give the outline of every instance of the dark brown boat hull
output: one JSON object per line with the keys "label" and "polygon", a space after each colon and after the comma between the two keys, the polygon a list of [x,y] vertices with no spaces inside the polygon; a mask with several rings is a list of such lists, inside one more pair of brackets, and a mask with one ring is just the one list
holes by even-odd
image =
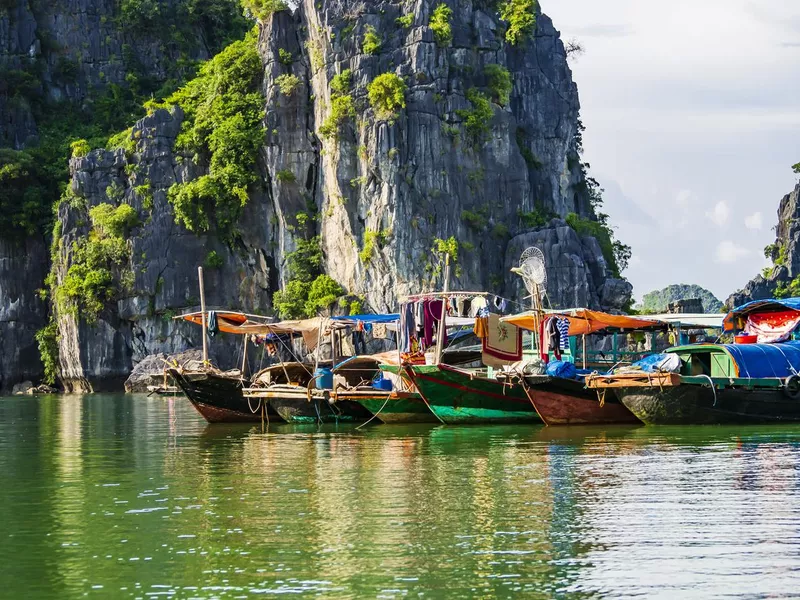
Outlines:
{"label": "dark brown boat hull", "polygon": [[[169,373],[197,411],[210,423],[228,423],[261,422],[262,414],[258,400],[251,401],[253,411],[242,393],[242,383],[241,379],[220,376],[213,373],[193,374],[187,376],[172,368]],[[267,403],[265,407],[264,418],[274,421],[282,421],[281,417]]]}
{"label": "dark brown boat hull", "polygon": [[661,389],[656,387],[637,387],[615,388],[616,393],[624,404],[644,422],[649,425],[700,424],[755,424],[800,422],[800,403],[794,398],[789,397],[779,388],[762,388],[748,389],[736,388],[714,389],[708,386],[693,384],[682,384]]}
{"label": "dark brown boat hull", "polygon": [[526,393],[545,424],[550,425],[595,425],[618,424],[641,424],[640,420],[611,393],[607,394],[602,405],[595,390],[586,389],[581,382],[566,379],[530,377],[526,379]]}

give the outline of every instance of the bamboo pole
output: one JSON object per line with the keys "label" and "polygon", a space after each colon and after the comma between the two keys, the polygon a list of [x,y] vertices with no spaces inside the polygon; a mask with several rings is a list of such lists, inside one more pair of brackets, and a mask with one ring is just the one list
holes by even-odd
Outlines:
{"label": "bamboo pole", "polygon": [[441,362],[443,350],[443,341],[446,334],[447,294],[449,290],[450,266],[450,254],[445,254],[445,269],[443,291],[442,310],[437,338],[435,358],[435,364],[439,365]]}
{"label": "bamboo pole", "polygon": [[203,274],[203,270],[202,266],[198,266],[198,274],[201,305],[202,338],[203,346],[203,360],[204,364],[208,364],[207,324],[207,320]]}
{"label": "bamboo pole", "polygon": [[582,367],[585,371],[586,367],[586,334],[582,334]]}
{"label": "bamboo pole", "polygon": [[249,336],[245,335],[243,336],[244,340],[243,357],[242,363],[241,374],[242,380],[245,375],[245,371],[247,360],[247,351],[248,343],[247,345],[248,337]]}

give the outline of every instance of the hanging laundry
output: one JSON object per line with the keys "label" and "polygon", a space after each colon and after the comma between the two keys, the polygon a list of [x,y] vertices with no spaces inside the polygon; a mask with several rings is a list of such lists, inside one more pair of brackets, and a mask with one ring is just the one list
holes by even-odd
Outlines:
{"label": "hanging laundry", "polygon": [[208,314],[207,328],[207,332],[209,337],[213,337],[217,334],[219,330],[218,325],[218,321],[216,311],[210,311]]}
{"label": "hanging laundry", "polygon": [[456,311],[457,301],[457,297],[453,296],[448,299],[448,307],[447,305],[448,316],[458,316]]}
{"label": "hanging laundry", "polygon": [[488,334],[488,315],[486,316],[479,316],[475,318],[475,322],[473,330],[475,336],[482,340],[486,338]]}
{"label": "hanging laundry", "polygon": [[416,338],[417,325],[415,319],[415,306],[411,303],[407,303],[401,306],[400,316],[399,343],[400,352],[411,352],[412,339]]}
{"label": "hanging laundry", "polygon": [[546,329],[547,349],[553,352],[557,360],[560,360],[561,353],[560,352],[560,332],[558,326],[558,319],[553,317],[548,319],[546,325]]}
{"label": "hanging laundry", "polygon": [[436,332],[441,317],[444,304],[444,300],[426,300],[424,303],[424,322],[423,345],[426,349],[433,345],[434,336]]}
{"label": "hanging laundry", "polygon": [[467,316],[469,309],[466,298],[460,295],[456,300],[456,312],[458,317],[463,317]]}
{"label": "hanging laundry", "polygon": [[377,323],[373,325],[372,337],[376,339],[387,339],[387,324],[379,324]]}
{"label": "hanging laundry", "polygon": [[474,318],[482,308],[488,308],[488,303],[485,297],[481,296],[477,296],[471,301],[469,316]]}
{"label": "hanging laundry", "polygon": [[502,314],[506,312],[507,307],[507,303],[506,299],[495,295],[493,302],[494,306],[498,313]]}
{"label": "hanging laundry", "polygon": [[560,347],[563,351],[569,349],[569,320],[564,318],[557,318],[557,326],[559,331],[560,337]]}

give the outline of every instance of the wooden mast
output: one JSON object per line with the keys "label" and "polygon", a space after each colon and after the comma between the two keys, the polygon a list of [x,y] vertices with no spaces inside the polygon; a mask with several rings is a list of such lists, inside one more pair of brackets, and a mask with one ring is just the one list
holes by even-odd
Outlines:
{"label": "wooden mast", "polygon": [[203,353],[203,363],[208,364],[207,324],[207,320],[203,274],[203,270],[202,266],[198,266],[198,273],[201,307],[201,314]]}
{"label": "wooden mast", "polygon": [[445,256],[445,268],[443,290],[442,309],[440,321],[435,354],[435,364],[439,365],[441,362],[443,350],[443,341],[446,334],[447,295],[449,291],[450,261],[450,256],[448,252]]}

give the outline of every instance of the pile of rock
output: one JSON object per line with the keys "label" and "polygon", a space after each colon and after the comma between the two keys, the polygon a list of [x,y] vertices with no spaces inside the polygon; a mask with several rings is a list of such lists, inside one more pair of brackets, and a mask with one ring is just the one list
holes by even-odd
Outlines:
{"label": "pile of rock", "polygon": [[14,385],[12,389],[12,395],[28,395],[51,394],[58,393],[58,390],[45,384],[42,384],[35,387],[31,381],[24,381],[24,382]]}

